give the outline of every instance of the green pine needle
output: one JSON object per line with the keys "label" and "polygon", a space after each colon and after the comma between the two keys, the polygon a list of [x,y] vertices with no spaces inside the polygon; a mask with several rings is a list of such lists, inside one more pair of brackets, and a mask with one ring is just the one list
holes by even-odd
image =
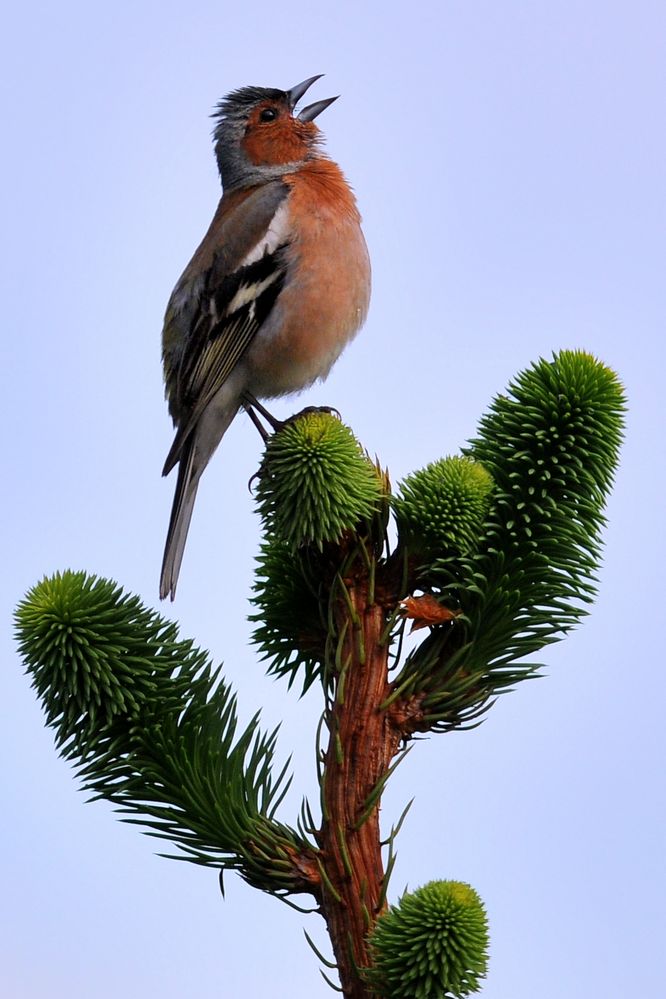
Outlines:
{"label": "green pine needle", "polygon": [[373,967],[366,972],[367,981],[387,999],[445,999],[450,996],[463,997],[478,991],[487,971],[488,953],[488,926],[484,907],[478,895],[468,884],[452,881],[433,881],[400,899],[399,903],[380,916],[370,936]]}
{"label": "green pine needle", "polygon": [[306,553],[293,551],[287,543],[270,538],[263,544],[258,561],[253,601],[257,611],[249,619],[256,624],[253,640],[265,658],[271,660],[268,671],[278,676],[288,676],[290,686],[300,672],[305,692],[319,674],[324,660],[327,632],[318,594],[315,590],[305,563]]}

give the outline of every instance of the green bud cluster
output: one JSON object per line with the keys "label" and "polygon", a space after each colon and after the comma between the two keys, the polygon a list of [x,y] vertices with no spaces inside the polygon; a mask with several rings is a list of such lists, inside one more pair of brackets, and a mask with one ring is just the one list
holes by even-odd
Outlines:
{"label": "green bud cluster", "polygon": [[369,982],[379,990],[385,999],[445,999],[450,996],[463,997],[479,990],[481,980],[487,973],[488,929],[486,914],[479,896],[468,884],[454,881],[433,881],[405,896],[379,918],[370,937],[374,966],[368,973]]}
{"label": "green bud cluster", "polygon": [[492,477],[482,464],[467,457],[454,456],[441,459],[406,477],[394,502],[394,509],[401,537],[410,549],[422,552],[430,558],[466,554],[478,545],[489,506],[493,483]]}
{"label": "green bud cluster", "polygon": [[349,428],[329,413],[309,412],[296,418],[269,439],[259,475],[257,493],[259,511],[264,521],[266,534],[294,548],[307,544],[322,548],[325,543],[337,543],[343,535],[374,515],[383,499],[383,482],[374,464],[368,459]]}

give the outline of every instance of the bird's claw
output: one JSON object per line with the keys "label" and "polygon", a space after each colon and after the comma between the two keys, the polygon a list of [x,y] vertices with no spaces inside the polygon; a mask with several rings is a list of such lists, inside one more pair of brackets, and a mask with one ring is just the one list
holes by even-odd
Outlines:
{"label": "bird's claw", "polygon": [[271,436],[259,419],[258,412],[268,422],[273,432],[278,432],[302,417],[312,413],[324,413],[335,416],[338,420],[342,420],[340,412],[336,408],[327,406],[309,406],[284,420],[277,420],[252,394],[246,393],[242,400],[243,406],[262,437],[265,444]]}
{"label": "bird's claw", "polygon": [[314,413],[323,413],[335,416],[338,420],[342,420],[341,414],[336,408],[327,406],[309,406],[283,421],[282,426],[285,426],[304,416]]}
{"label": "bird's claw", "polygon": [[256,480],[260,479],[261,475],[261,467],[252,475],[248,481],[247,486],[249,492],[253,496],[253,485]]}

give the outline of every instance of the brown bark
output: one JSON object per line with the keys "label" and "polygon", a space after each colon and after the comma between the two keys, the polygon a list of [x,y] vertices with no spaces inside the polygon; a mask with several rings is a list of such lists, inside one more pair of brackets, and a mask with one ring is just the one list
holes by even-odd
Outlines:
{"label": "brown bark", "polygon": [[368,999],[374,993],[363,983],[357,969],[371,964],[365,937],[385,905],[379,823],[379,800],[367,811],[368,799],[388,770],[400,744],[401,734],[389,711],[379,709],[389,692],[388,671],[388,645],[380,640],[386,624],[385,610],[376,603],[368,603],[367,582],[346,580],[350,602],[339,600],[336,609],[336,620],[342,640],[340,661],[344,664],[328,719],[330,738],[326,754],[323,793],[324,817],[319,839],[323,869],[321,907],[326,920],[337,962],[344,995],[349,999]]}

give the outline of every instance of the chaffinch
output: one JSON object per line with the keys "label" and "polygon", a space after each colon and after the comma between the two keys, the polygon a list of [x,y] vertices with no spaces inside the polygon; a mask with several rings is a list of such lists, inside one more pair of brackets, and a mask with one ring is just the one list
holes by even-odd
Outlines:
{"label": "chaffinch", "polygon": [[224,192],[210,227],[171,295],[164,320],[162,353],[169,410],[177,430],[162,473],[166,476],[178,463],[178,475],[161,573],[160,598],[174,597],[186,539],[200,476],[241,406],[260,425],[254,409],[271,419],[259,400],[297,392],[326,377],[342,350],[362,325],[369,307],[370,265],[355,198],[338,165],[320,151],[321,134],[313,120],[337,98],[319,100],[295,114],[295,106],[319,75],[286,91],[248,86],[234,91],[217,105],[213,138]]}

